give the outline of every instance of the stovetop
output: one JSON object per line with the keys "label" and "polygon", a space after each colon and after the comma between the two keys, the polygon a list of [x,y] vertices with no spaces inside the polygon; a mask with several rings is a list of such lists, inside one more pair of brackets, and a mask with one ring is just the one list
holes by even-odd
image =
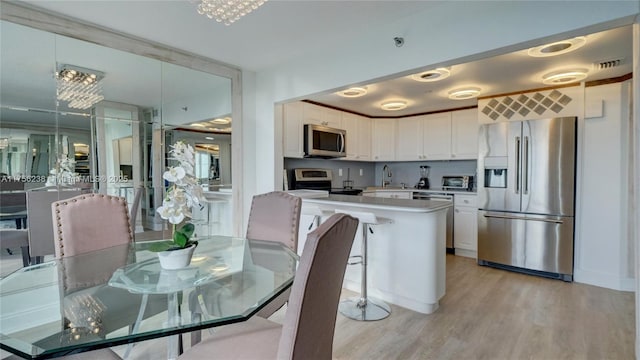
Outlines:
{"label": "stovetop", "polygon": [[361,189],[354,189],[356,188],[349,189],[337,188],[333,188],[328,191],[332,194],[351,195],[359,195],[361,194],[363,190]]}

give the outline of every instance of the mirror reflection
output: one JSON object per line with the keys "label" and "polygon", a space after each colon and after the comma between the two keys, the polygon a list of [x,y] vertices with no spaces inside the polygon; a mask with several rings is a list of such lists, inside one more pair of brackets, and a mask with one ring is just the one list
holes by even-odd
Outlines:
{"label": "mirror reflection", "polygon": [[140,205],[136,232],[163,229],[165,223],[154,211],[161,203],[165,185],[161,175],[168,164],[165,153],[167,145],[183,137],[198,149],[198,176],[208,191],[216,191],[223,187],[231,188],[231,83],[230,79],[172,64],[15,24],[2,20],[0,36],[1,53],[0,64],[0,175],[24,183],[24,190],[50,185],[68,185],[81,186],[96,192],[126,197],[129,203],[133,202],[135,188],[142,187],[145,191]]}

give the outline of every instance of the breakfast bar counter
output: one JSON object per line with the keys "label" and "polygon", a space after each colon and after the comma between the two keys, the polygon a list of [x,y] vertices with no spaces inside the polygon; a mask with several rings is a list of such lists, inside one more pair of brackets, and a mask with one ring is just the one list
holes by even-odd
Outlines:
{"label": "breakfast bar counter", "polygon": [[[416,200],[345,195],[329,195],[325,197],[303,198],[298,253],[302,251],[307,232],[317,225],[317,215],[321,221],[337,211],[370,212],[378,217],[390,219],[390,223],[370,226],[373,232],[368,238],[368,288],[369,294],[390,303],[422,313],[429,314],[437,310],[440,299],[445,295],[446,265],[446,212],[452,205],[451,201],[429,200]],[[360,292],[361,266],[347,266],[343,287],[356,292]],[[358,230],[351,255],[361,255],[360,247],[362,232]]]}

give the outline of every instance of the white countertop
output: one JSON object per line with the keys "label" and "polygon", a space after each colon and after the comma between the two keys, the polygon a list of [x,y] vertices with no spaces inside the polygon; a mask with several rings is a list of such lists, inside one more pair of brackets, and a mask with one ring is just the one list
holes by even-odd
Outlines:
{"label": "white countertop", "polygon": [[286,193],[303,198],[303,199],[308,198],[325,198],[329,196],[329,192],[324,190],[314,190],[301,189],[297,190],[291,190],[285,191]]}
{"label": "white countertop", "polygon": [[331,194],[326,197],[312,198],[303,198],[303,202],[319,204],[330,204],[334,205],[341,204],[356,207],[387,210],[409,212],[420,212],[424,213],[438,211],[452,206],[452,202],[444,200],[419,200],[405,199],[387,198],[344,195],[335,195]]}
{"label": "white countertop", "polygon": [[363,193],[380,192],[409,192],[432,193],[443,193],[458,194],[477,195],[476,191],[456,190],[445,190],[438,188],[425,189],[421,189],[409,187],[404,188],[400,187],[368,187],[363,190]]}

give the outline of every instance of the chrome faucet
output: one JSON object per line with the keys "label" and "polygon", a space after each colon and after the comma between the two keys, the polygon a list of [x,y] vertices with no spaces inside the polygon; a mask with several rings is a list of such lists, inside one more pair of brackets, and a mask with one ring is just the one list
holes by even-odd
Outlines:
{"label": "chrome faucet", "polygon": [[[383,172],[382,177],[382,188],[384,188],[391,184],[391,180],[392,174],[390,169],[386,163],[383,167],[382,172]],[[390,179],[388,181],[384,178],[387,177]]]}

